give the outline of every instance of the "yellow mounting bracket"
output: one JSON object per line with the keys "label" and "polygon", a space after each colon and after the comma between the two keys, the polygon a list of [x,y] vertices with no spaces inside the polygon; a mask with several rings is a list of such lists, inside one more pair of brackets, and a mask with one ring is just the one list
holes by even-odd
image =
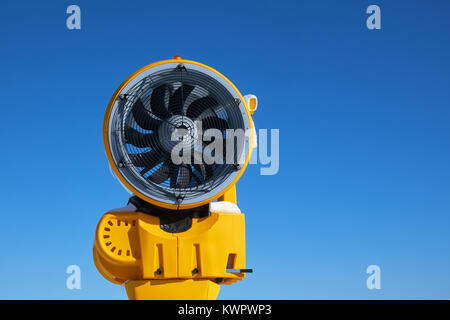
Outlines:
{"label": "yellow mounting bracket", "polygon": [[[215,299],[220,289],[219,284],[231,284],[243,279],[246,275],[239,269],[245,269],[245,224],[244,215],[239,213],[211,212],[211,216],[200,218],[192,218],[192,225],[186,232],[170,233],[161,229],[159,218],[145,213],[132,211],[126,207],[119,210],[107,212],[101,219],[97,227],[93,252],[96,266],[100,273],[108,280],[117,284],[125,284],[129,299]],[[227,192],[226,198],[230,199],[231,194]]]}

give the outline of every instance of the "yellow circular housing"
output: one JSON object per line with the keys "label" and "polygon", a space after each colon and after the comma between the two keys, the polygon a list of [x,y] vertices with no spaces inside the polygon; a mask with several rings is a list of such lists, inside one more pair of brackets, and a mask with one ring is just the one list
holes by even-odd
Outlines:
{"label": "yellow circular housing", "polygon": [[[144,67],[135,72],[122,83],[111,98],[106,111],[103,127],[103,139],[108,160],[115,174],[125,188],[142,199],[159,207],[176,210],[189,209],[207,204],[221,196],[235,184],[243,173],[249,161],[254,140],[253,124],[248,106],[238,89],[224,76],[212,68],[197,62],[177,58],[175,59],[160,61]],[[174,146],[188,144],[193,155],[205,150],[209,143],[218,139],[206,139],[204,133],[223,133],[223,150],[232,150],[225,144],[227,140],[240,140],[232,135],[242,134],[242,143],[233,148],[232,156],[223,159],[223,163],[209,163],[204,155],[199,165],[194,162],[175,166],[169,155]],[[173,139],[174,131],[184,132],[180,139],[182,144]],[[217,149],[209,155],[217,155]],[[205,107],[201,103],[209,103]]]}

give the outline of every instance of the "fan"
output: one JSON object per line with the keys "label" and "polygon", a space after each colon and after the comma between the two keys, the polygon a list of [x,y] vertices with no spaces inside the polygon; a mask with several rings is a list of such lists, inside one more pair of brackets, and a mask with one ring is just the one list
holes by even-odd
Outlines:
{"label": "fan", "polygon": [[103,215],[97,227],[93,251],[95,265],[102,275],[111,282],[125,286],[129,299],[216,299],[221,284],[230,284],[244,279],[246,273],[252,272],[245,264],[245,218],[237,204],[236,184],[249,162],[256,134],[251,116],[257,107],[257,98],[253,95],[242,96],[233,84],[216,70],[197,62],[175,57],[173,59],[156,62],[137,71],[122,83],[110,100],[104,119],[103,134],[105,149],[111,168],[124,187],[133,194],[126,207],[112,210]]}
{"label": "fan", "polygon": [[[148,69],[123,84],[111,101],[105,120],[107,151],[111,152],[113,166],[116,173],[128,189],[145,200],[164,207],[179,209],[203,204],[207,200],[218,197],[240,174],[249,155],[249,130],[252,123],[241,95],[228,80],[216,72],[190,61],[184,61],[179,63],[165,63],[157,67]],[[179,156],[190,160],[177,163],[172,160],[176,149]],[[216,147],[210,148],[213,143]],[[221,142],[217,138],[223,138]]]}
{"label": "fan", "polygon": [[[195,164],[192,156],[192,163],[175,165],[171,160],[170,153],[177,142],[172,140],[168,143],[170,136],[164,136],[172,133],[180,128],[189,134],[187,143],[192,144],[191,148],[194,155],[194,141],[189,141],[196,138],[195,132],[196,130],[195,121],[201,120],[203,130],[214,129],[225,130],[229,128],[227,122],[215,115],[201,118],[202,114],[209,109],[214,110],[219,104],[213,97],[207,96],[196,99],[185,108],[184,104],[186,99],[193,90],[194,86],[182,84],[176,90],[172,90],[169,84],[163,84],[154,89],[151,94],[149,107],[146,107],[140,98],[135,101],[132,110],[133,119],[141,129],[154,131],[150,133],[144,133],[130,126],[125,127],[125,142],[139,148],[150,148],[150,151],[130,154],[130,159],[133,165],[143,169],[139,172],[143,175],[150,171],[154,171],[147,178],[155,183],[160,184],[169,179],[171,188],[185,188],[206,182],[213,174],[213,166],[203,163]],[[169,95],[167,107],[164,98]],[[157,170],[151,170],[160,164]],[[225,148],[222,156],[226,156]]]}

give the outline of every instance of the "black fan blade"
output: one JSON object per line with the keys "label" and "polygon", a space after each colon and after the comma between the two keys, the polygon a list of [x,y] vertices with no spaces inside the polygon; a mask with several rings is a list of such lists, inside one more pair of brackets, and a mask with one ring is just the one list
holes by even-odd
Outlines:
{"label": "black fan blade", "polygon": [[206,172],[205,181],[212,177],[213,175],[213,169],[212,165],[210,165],[204,164]]}
{"label": "black fan blade", "polygon": [[169,168],[170,188],[175,188],[177,185],[177,181],[179,169],[179,167],[173,164],[171,164]]}
{"label": "black fan blade", "polygon": [[165,161],[161,166],[160,168],[159,168],[153,173],[149,176],[149,179],[154,182],[158,184],[160,184],[168,179],[169,175],[169,166]]}
{"label": "black fan blade", "polygon": [[[202,179],[205,181],[212,177],[213,173],[212,165],[207,165],[203,159],[203,155],[201,152],[195,151],[194,154],[193,165],[196,170],[202,175]],[[196,163],[194,162],[199,162],[200,158],[201,159],[201,163]]]}
{"label": "black fan blade", "polygon": [[135,154],[129,154],[130,159],[133,164],[134,165],[138,167],[143,167],[147,169],[145,172],[146,172],[161,162],[161,158],[160,153],[156,150],[151,150],[151,151],[143,153]]}
{"label": "black fan blade", "polygon": [[165,97],[167,86],[168,85],[164,84],[154,89],[151,95],[150,105],[153,113],[154,114],[161,119],[165,119],[171,116],[165,105]]}
{"label": "black fan blade", "polygon": [[218,105],[218,103],[215,99],[210,96],[200,98],[192,102],[187,109],[186,114],[186,116],[192,119],[195,119],[206,110],[209,108],[212,108]]}
{"label": "black fan blade", "polygon": [[[196,165],[192,164],[190,170],[190,172],[192,176],[195,180],[197,184],[197,185],[201,184],[202,181],[201,180],[195,173],[193,170],[193,168],[194,170]],[[206,173],[204,174],[200,172],[201,168],[200,170],[196,170],[201,174],[201,176],[204,181],[204,178],[206,174]]]}
{"label": "black fan blade", "polygon": [[228,129],[228,126],[227,121],[217,117],[210,116],[203,119],[202,120],[202,128],[204,131],[208,129],[215,128],[215,129],[224,130]]}
{"label": "black fan blade", "polygon": [[204,181],[208,180],[212,175],[213,172],[212,167],[211,165],[203,164],[193,164],[194,168],[200,173],[203,180]]}
{"label": "black fan blade", "polygon": [[178,181],[178,183],[179,187],[184,188],[188,187],[191,179],[190,167],[186,165],[185,165],[180,168],[180,175]]}
{"label": "black fan blade", "polygon": [[146,133],[142,133],[128,126],[127,126],[124,132],[126,142],[140,148],[151,147],[153,150],[155,146],[155,133],[151,133],[147,134]]}
{"label": "black fan blade", "polygon": [[195,88],[192,86],[183,84],[183,85],[178,88],[170,98],[169,103],[169,110],[172,114],[176,114],[181,115],[185,100],[192,91]]}
{"label": "black fan blade", "polygon": [[140,99],[138,99],[133,106],[132,111],[134,119],[139,126],[144,129],[149,130],[157,130],[157,129],[160,125],[161,121],[156,119],[152,117],[148,110],[145,107],[143,103]]}
{"label": "black fan blade", "polygon": [[193,164],[193,167],[200,173],[203,180],[205,180],[206,176],[206,172],[205,165],[203,164]]}

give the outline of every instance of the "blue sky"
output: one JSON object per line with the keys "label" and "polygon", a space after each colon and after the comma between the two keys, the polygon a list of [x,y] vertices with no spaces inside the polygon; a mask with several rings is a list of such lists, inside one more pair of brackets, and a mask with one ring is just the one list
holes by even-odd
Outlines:
{"label": "blue sky", "polygon": [[[106,105],[118,85],[130,74],[144,65],[178,55],[210,65],[224,74],[244,93],[255,93],[259,99],[259,108],[254,118],[257,128],[280,129],[280,172],[273,176],[260,176],[258,165],[250,166],[237,185],[239,206],[246,215],[247,265],[256,271],[240,283],[222,288],[219,299],[335,299],[450,298],[450,139],[450,34],[450,1],[225,1],[130,1],[4,1],[0,13],[0,65],[1,111],[0,134],[2,138],[0,199],[1,208],[0,298],[63,299],[125,299],[126,295],[123,289],[104,280],[94,268],[91,251],[96,224],[104,212],[127,203],[128,194],[110,174],[102,143],[101,130]],[[80,265],[82,274],[82,290],[67,290],[65,269],[70,264]],[[66,7],[71,4],[80,5],[82,14],[82,29],[71,31],[66,28]],[[381,30],[367,30],[365,9],[373,3],[381,7]],[[381,267],[381,290],[367,290],[365,269],[373,263]]]}

